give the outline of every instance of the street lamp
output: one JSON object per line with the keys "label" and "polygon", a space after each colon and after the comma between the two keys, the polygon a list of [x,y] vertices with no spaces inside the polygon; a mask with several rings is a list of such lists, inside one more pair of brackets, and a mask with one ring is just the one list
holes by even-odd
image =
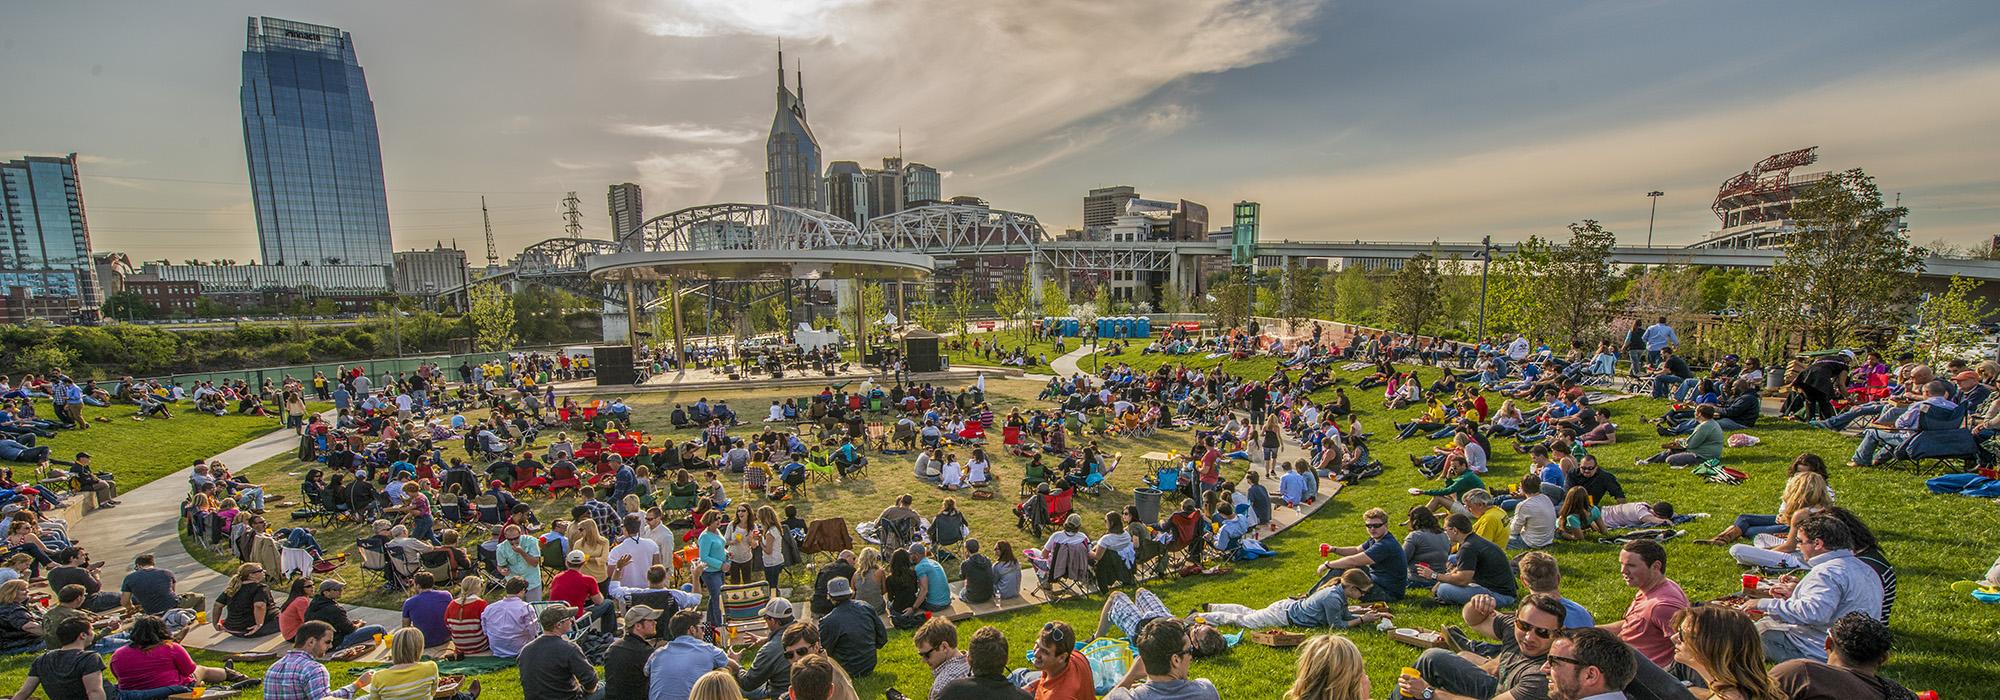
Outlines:
{"label": "street lamp", "polygon": [[1651,211],[1649,214],[1649,219],[1647,243],[1648,248],[1652,247],[1652,243],[1654,226],[1654,220],[1657,210],[1657,199],[1665,194],[1663,191],[1656,190],[1646,193],[1651,203]]}
{"label": "street lamp", "polygon": [[1482,247],[1477,257],[1481,262],[1481,293],[1477,336],[1476,341],[1483,342],[1484,338],[1487,295],[1488,287],[1488,272],[1494,247],[1491,243],[1491,236],[1487,235],[1482,238]]}

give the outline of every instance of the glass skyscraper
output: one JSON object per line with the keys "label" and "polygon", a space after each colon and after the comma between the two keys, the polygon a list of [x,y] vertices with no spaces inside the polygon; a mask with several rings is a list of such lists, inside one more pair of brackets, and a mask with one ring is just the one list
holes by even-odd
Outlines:
{"label": "glass skyscraper", "polygon": [[802,72],[798,78],[798,92],[795,96],[786,86],[780,51],[778,76],[777,109],[767,142],[767,167],[766,178],[767,200],[768,204],[822,211],[826,209],[825,183],[821,174],[821,149],[806,121]]}
{"label": "glass skyscraper", "polygon": [[393,261],[380,146],[374,109],[350,34],[337,28],[265,17],[248,19],[247,41],[242,60],[241,102],[247,160],[264,263],[278,265],[391,265]]}
{"label": "glass skyscraper", "polygon": [[0,234],[0,281],[0,321],[16,323],[32,318],[66,321],[92,320],[103,303],[103,295],[97,282],[76,167],[76,153],[63,157],[27,156],[23,160],[0,162]]}

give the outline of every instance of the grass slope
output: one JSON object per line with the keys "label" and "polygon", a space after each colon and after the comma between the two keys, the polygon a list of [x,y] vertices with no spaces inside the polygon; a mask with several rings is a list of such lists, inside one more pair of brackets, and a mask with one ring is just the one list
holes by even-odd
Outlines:
{"label": "grass slope", "polygon": [[[1979,697],[2000,677],[1986,658],[1995,641],[1996,609],[1947,590],[1949,582],[1978,575],[2000,547],[2000,515],[1989,502],[1925,493],[1919,477],[1894,471],[1840,469],[1832,479],[1841,503],[1856,510],[1878,531],[1902,578],[1893,626],[1898,636],[1895,657],[1883,672],[1916,689],[1939,689],[1946,697]],[[1759,446],[1727,451],[1725,462],[1752,475],[1747,483],[1735,487],[1710,484],[1665,466],[1633,466],[1633,459],[1653,452],[1659,441],[1637,418],[1662,411],[1664,402],[1629,398],[1609,405],[1615,422],[1628,426],[1625,442],[1594,449],[1636,500],[1672,500],[1681,512],[1708,512],[1715,517],[1688,524],[1691,536],[1669,543],[1669,572],[1695,600],[1714,597],[1735,590],[1740,569],[1722,549],[1692,543],[1723,528],[1738,512],[1771,513],[1779,498],[1786,464],[1799,452],[1816,452],[1839,465],[1852,450],[1855,439],[1769,419],[1750,432],[1765,439]],[[1382,477],[1348,489],[1314,517],[1268,542],[1281,556],[1237,567],[1235,575],[1156,584],[1152,587],[1177,611],[1205,602],[1234,602],[1258,606],[1304,590],[1312,581],[1317,543],[1354,544],[1365,538],[1359,513],[1376,505],[1397,513],[1418,502],[1403,489],[1425,483],[1408,465],[1407,455],[1427,452],[1433,443],[1420,439],[1409,441],[1378,440],[1375,452],[1391,469]],[[1588,607],[1601,621],[1617,619],[1633,595],[1616,574],[1616,546],[1565,542],[1550,549],[1563,565],[1565,595]],[[1225,657],[1198,663],[1192,674],[1216,680],[1226,697],[1277,697],[1289,685],[1296,654],[1244,644]],[[851,510],[872,516],[892,494],[908,490],[933,508],[939,494],[910,486],[907,459],[880,459],[869,481],[802,498],[811,513]],[[963,625],[962,635],[986,624],[1004,630],[1019,655],[1045,620],[1062,619],[1082,628],[1093,627],[1101,597],[982,617]],[[915,656],[907,634],[895,633],[876,674],[856,682],[862,697],[878,697],[888,686],[919,693],[929,682],[929,672]],[[1348,632],[1361,648],[1376,688],[1383,689],[1418,652],[1370,629]],[[1430,606],[1425,592],[1415,591],[1393,609],[1403,625],[1434,627],[1457,622],[1457,609]],[[987,510],[1001,505],[961,500],[961,506],[974,514],[975,532],[989,541],[1002,535],[1026,541],[1003,515]],[[1368,429],[1381,435],[1410,412],[1381,411],[1378,393],[1349,391]],[[1501,484],[1521,478],[1527,459],[1502,448],[1487,481]],[[1034,383],[988,380],[997,404],[1004,406],[1039,388]],[[666,396],[638,400],[642,427],[676,401],[691,401],[695,396]],[[739,410],[754,415],[776,392],[730,393]],[[1271,359],[1227,362],[1227,370],[1255,375],[1276,365]],[[489,690],[514,698],[519,692],[511,673],[486,679]],[[1141,369],[1180,360],[1128,353],[1125,358]],[[26,659],[0,660],[0,679],[18,678]],[[1151,445],[1108,439],[1107,447],[1134,456]],[[1019,460],[995,455],[1002,475],[1018,476]],[[1078,508],[1101,511],[1124,504],[1125,499],[1107,498]],[[1177,447],[1188,435],[1170,432],[1154,440]],[[1438,370],[1421,370],[1429,380]]]}
{"label": "grass slope", "polygon": [[[257,437],[283,427],[280,418],[247,416],[232,413],[221,417],[194,412],[189,405],[176,406],[173,419],[133,420],[134,411],[131,405],[115,404],[107,408],[85,407],[83,416],[91,422],[88,430],[59,431],[56,437],[43,439],[37,444],[50,446],[55,459],[68,459],[80,450],[92,454],[94,468],[114,473],[122,493],[189,466],[194,460],[205,459]],[[53,415],[53,409],[46,400],[38,400],[37,411],[42,417]],[[313,404],[312,411],[324,410],[330,406]],[[108,422],[96,421],[97,417],[109,418]],[[229,465],[238,468],[249,465]]]}

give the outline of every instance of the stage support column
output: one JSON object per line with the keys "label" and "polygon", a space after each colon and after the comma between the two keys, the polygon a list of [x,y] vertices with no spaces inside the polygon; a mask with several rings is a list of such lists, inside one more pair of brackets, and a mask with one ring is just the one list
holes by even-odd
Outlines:
{"label": "stage support column", "polygon": [[685,343],[683,333],[680,289],[677,277],[670,277],[667,282],[667,291],[669,295],[669,301],[673,342],[673,350],[677,375],[685,375]]}

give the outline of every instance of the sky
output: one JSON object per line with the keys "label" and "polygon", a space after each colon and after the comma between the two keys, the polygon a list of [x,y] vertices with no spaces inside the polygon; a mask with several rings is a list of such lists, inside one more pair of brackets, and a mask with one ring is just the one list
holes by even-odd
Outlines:
{"label": "sky", "polygon": [[395,249],[454,243],[483,259],[479,196],[486,196],[501,258],[562,232],[561,199],[578,192],[586,237],[609,237],[605,190],[613,182],[640,183],[648,217],[703,203],[763,201],[763,144],[775,107],[777,49],[804,78],[808,115],[828,162],[851,159],[869,168],[897,151],[942,170],[944,195],[978,195],[998,208],[1035,214],[1052,233],[1080,225],[1082,194],[1091,187],[1133,185],[1146,198],[1201,201],[1219,226],[1235,200],[1261,201],[1267,240],[1509,240],[1562,234],[1568,222],[1597,218],[1629,245],[1646,241],[1651,190],[1661,190],[1653,237],[1659,245],[1693,243],[1717,227],[1709,206],[1719,183],[1769,154],[1818,145],[1821,169],[1866,168],[1887,196],[1902,195],[1913,240],[1983,247],[2000,221],[2000,5],[1994,2],[1477,2],[1469,0],[599,0],[265,1],[34,0],[0,3],[0,158],[79,152],[94,248],[150,259],[256,258],[238,98],[246,16],[261,15],[336,26],[352,33],[378,115]]}

